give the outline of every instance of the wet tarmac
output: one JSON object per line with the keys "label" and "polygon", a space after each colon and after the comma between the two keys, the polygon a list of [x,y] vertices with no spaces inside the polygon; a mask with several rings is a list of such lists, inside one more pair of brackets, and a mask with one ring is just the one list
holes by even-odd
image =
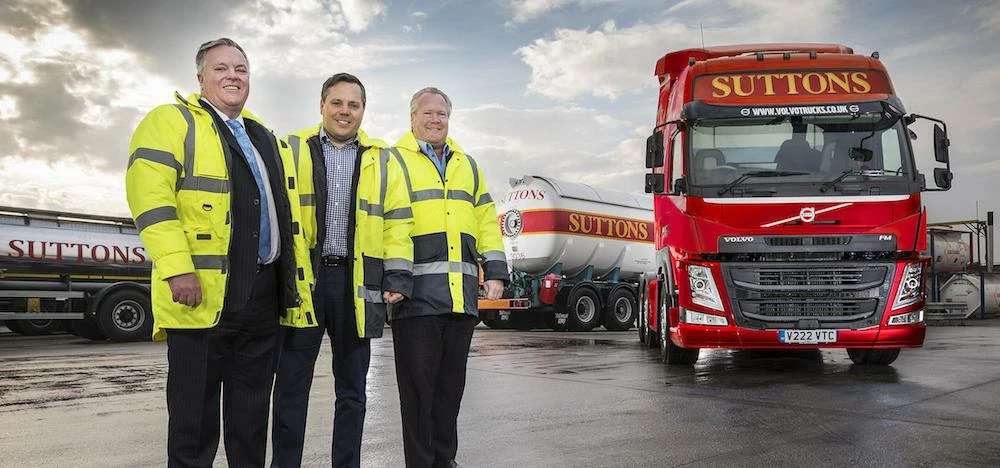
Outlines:
{"label": "wet tarmac", "polygon": [[[843,350],[794,351],[704,351],[695,367],[664,367],[655,354],[638,343],[634,331],[577,333],[477,329],[469,362],[468,382],[459,423],[460,444],[458,461],[466,467],[867,466],[1000,466],[1000,318],[957,327],[930,327],[924,349],[904,350],[892,367],[854,367]],[[166,421],[164,390],[166,371],[165,345],[146,343],[97,343],[71,336],[20,337],[0,328],[0,467],[136,467],[165,465]],[[374,342],[363,453],[363,466],[403,467],[398,401],[392,356],[391,333]],[[304,466],[328,466],[333,397],[329,347],[320,356],[312,396]],[[222,447],[215,465],[226,466]]]}

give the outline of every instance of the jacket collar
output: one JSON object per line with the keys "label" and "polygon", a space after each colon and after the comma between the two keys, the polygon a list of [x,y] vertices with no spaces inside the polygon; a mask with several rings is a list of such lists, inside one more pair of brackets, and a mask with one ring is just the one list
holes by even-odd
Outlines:
{"label": "jacket collar", "polygon": [[[199,113],[207,115],[206,110],[198,103],[202,96],[198,93],[192,93],[185,99],[180,93],[175,91],[174,96],[178,103],[185,106],[194,113]],[[245,120],[249,119],[271,131],[271,129],[263,124],[260,118],[259,118],[245,108],[241,112],[241,116]],[[228,116],[220,115],[223,120],[227,120]]]}
{"label": "jacket collar", "polygon": [[[419,145],[412,131],[410,131],[405,134],[396,142],[395,146],[417,153],[421,153]],[[450,137],[446,137],[446,144],[450,147],[451,151],[462,153],[465,151]]]}

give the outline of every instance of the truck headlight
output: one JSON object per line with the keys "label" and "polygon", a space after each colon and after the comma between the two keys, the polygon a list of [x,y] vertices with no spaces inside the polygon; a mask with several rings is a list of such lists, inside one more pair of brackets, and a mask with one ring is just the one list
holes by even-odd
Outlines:
{"label": "truck headlight", "polygon": [[896,310],[905,306],[915,303],[921,298],[923,273],[921,263],[910,263],[905,266],[903,275],[891,310]]}
{"label": "truck headlight", "polygon": [[728,326],[728,321],[726,317],[705,313],[693,311],[682,308],[680,310],[680,321],[689,324],[719,326]]}
{"label": "truck headlight", "polygon": [[922,322],[923,320],[923,309],[906,313],[889,316],[888,325],[905,325]]}
{"label": "truck headlight", "polygon": [[688,273],[692,299],[694,303],[708,308],[720,311],[724,310],[721,299],[714,281],[711,271],[708,267],[697,265],[688,265],[687,269]]}

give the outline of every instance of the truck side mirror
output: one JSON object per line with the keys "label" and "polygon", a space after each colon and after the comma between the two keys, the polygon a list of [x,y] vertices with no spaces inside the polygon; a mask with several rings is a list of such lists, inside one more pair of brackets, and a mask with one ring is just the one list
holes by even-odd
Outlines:
{"label": "truck side mirror", "polygon": [[945,168],[934,168],[934,177],[935,183],[937,187],[943,190],[949,190],[952,184],[953,174],[951,171]]}
{"label": "truck side mirror", "polygon": [[645,193],[664,193],[664,174],[660,173],[647,173],[645,176]]}
{"label": "truck side mirror", "polygon": [[934,125],[934,143],[935,161],[943,163],[949,163],[949,152],[950,140],[948,139],[946,131],[939,125]]}
{"label": "truck side mirror", "polygon": [[674,182],[672,195],[679,195],[686,192],[686,184],[685,179],[681,178],[676,178]]}
{"label": "truck side mirror", "polygon": [[646,168],[662,167],[664,162],[663,133],[661,130],[657,130],[651,136],[647,138],[646,147]]}

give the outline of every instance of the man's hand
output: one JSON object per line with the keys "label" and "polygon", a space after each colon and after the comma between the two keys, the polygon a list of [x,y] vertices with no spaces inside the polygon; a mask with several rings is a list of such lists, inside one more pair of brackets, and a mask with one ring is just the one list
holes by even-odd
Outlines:
{"label": "man's hand", "polygon": [[484,286],[486,294],[486,299],[498,299],[502,296],[504,288],[504,284],[502,280],[497,280],[487,280],[484,282]]}
{"label": "man's hand", "polygon": [[383,299],[385,303],[390,304],[394,304],[404,299],[405,296],[401,293],[390,291],[383,291]]}
{"label": "man's hand", "polygon": [[202,300],[202,292],[200,284],[195,273],[188,273],[168,278],[167,280],[172,293],[172,301],[192,307],[198,306]]}

